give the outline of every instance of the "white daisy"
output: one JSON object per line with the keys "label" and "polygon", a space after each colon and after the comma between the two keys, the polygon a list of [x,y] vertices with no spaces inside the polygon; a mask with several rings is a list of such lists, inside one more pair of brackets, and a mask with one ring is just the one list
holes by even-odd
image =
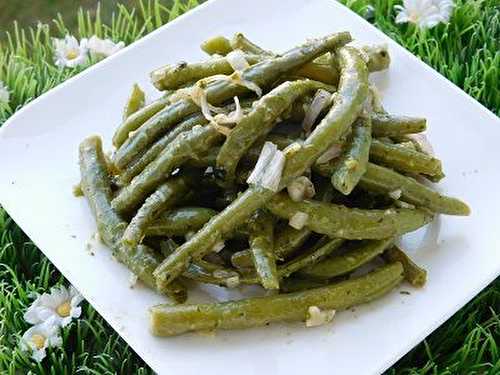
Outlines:
{"label": "white daisy", "polygon": [[31,352],[31,356],[35,361],[40,362],[46,355],[46,349],[50,347],[58,347],[62,345],[62,339],[60,335],[59,327],[53,319],[50,319],[40,324],[38,324],[28,329],[22,336],[20,344],[21,350]]}
{"label": "white daisy", "polygon": [[63,327],[70,323],[73,318],[78,318],[81,314],[81,307],[77,306],[82,302],[83,298],[76,289],[71,285],[68,291],[64,286],[51,288],[50,293],[45,293],[37,296],[37,298],[24,314],[24,318],[28,323],[37,324],[52,319],[58,325]]}
{"label": "white daisy", "polygon": [[111,39],[101,39],[95,35],[88,39],[83,39],[81,43],[84,43],[88,49],[92,57],[97,58],[104,58],[112,55],[122,49],[126,44],[123,42],[114,43]]}
{"label": "white daisy", "polygon": [[394,7],[399,11],[396,17],[396,23],[405,23],[409,22],[414,23],[421,28],[432,28],[441,22],[445,23],[449,21],[454,7],[454,3],[453,0],[403,0],[403,6],[398,5]]}
{"label": "white daisy", "polygon": [[79,43],[75,37],[70,35],[66,35],[64,39],[53,38],[53,42],[55,57],[55,64],[60,67],[75,67],[79,65],[84,64],[87,60],[87,53],[88,51],[86,45],[83,40]]}
{"label": "white daisy", "polygon": [[0,104],[8,104],[10,97],[10,93],[6,85],[1,81],[0,82]]}

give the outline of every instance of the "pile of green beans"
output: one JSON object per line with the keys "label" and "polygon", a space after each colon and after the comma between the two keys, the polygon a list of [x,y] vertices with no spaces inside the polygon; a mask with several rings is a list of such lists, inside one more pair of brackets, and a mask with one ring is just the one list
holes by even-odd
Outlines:
{"label": "pile of green beans", "polygon": [[[118,261],[124,264],[141,282],[177,303],[155,306],[150,310],[152,334],[166,337],[192,331],[256,327],[279,321],[305,321],[311,309],[345,309],[383,296],[405,279],[412,287],[423,287],[428,273],[396,245],[403,234],[417,230],[432,221],[437,214],[469,216],[470,208],[463,202],[434,191],[426,181],[438,181],[444,177],[441,160],[425,152],[411,134],[422,133],[428,127],[425,118],[387,114],[369,84],[369,73],[389,68],[390,56],[385,47],[348,47],[351,37],[347,31],[312,39],[281,54],[262,48],[239,32],[229,39],[219,35],[202,42],[201,49],[212,56],[204,62],[168,64],[151,72],[151,83],[162,93],[159,98],[146,105],[145,94],[135,83],[122,111],[124,119],[113,136],[114,154],[106,158],[100,137],[91,136],[80,144],[81,187],[95,218],[98,233]],[[274,293],[262,297],[208,304],[183,304],[188,298],[187,280],[230,288],[254,284]],[[270,142],[281,167],[262,171],[278,179],[272,187],[263,183],[265,178],[245,180],[263,159]],[[373,270],[355,278],[360,268]],[[323,103],[316,103],[320,89]]]}

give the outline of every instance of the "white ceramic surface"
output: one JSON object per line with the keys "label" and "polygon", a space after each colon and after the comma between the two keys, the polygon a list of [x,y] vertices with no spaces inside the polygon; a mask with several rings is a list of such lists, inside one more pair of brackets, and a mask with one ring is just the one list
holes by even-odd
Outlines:
{"label": "white ceramic surface", "polygon": [[[271,0],[218,0],[206,3],[44,95],[15,114],[0,130],[0,199],[3,206],[34,242],[151,367],[161,374],[281,374],[304,374],[307,370],[331,374],[374,374],[383,371],[447,319],[500,273],[499,237],[500,219],[500,202],[497,191],[500,180],[499,159],[500,124],[497,117],[355,14],[332,0],[285,1]],[[112,260],[109,251],[100,245],[95,245],[95,257],[85,250],[85,245],[96,228],[85,200],[72,197],[72,186],[78,182],[77,146],[85,136],[95,133],[102,134],[109,149],[113,129],[120,121],[122,106],[133,83],[138,82],[153,95],[154,91],[148,81],[148,72],[161,65],[182,59],[191,61],[204,58],[198,46],[207,37],[218,34],[229,35],[236,31],[243,31],[253,40],[275,50],[284,50],[310,37],[323,35],[338,30],[350,30],[356,38],[366,42],[388,42],[393,62],[389,72],[377,74],[375,80],[383,94],[386,107],[390,112],[425,116],[429,123],[429,136],[444,164],[447,177],[440,186],[447,193],[463,198],[471,205],[473,213],[469,218],[441,217],[438,222],[412,236],[407,245],[416,261],[429,269],[429,282],[423,290],[414,290],[405,284],[400,290],[410,290],[412,295],[402,295],[397,290],[382,300],[337,315],[333,324],[307,330],[299,324],[277,325],[268,328],[219,333],[214,337],[190,335],[169,339],[159,339],[149,335],[147,308],[165,299],[141,287],[129,289],[129,273],[123,266]],[[212,288],[209,292],[221,298],[229,297]]]}

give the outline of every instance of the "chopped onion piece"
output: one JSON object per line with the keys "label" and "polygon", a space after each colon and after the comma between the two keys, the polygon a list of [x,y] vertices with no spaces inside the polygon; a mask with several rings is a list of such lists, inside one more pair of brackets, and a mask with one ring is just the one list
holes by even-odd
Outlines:
{"label": "chopped onion piece", "polygon": [[254,169],[248,178],[246,183],[259,185],[274,192],[278,191],[281,178],[286,159],[283,152],[279,151],[276,145],[270,142],[266,142],[263,147]]}
{"label": "chopped onion piece", "polygon": [[259,98],[262,96],[262,89],[256,84],[254,82],[243,79],[241,75],[238,71],[235,71],[230,77],[232,83],[245,87],[251,91],[255,92]]}
{"label": "chopped onion piece", "polygon": [[310,105],[305,112],[305,115],[302,123],[302,127],[306,135],[309,135],[313,126],[321,112],[329,105],[331,98],[331,93],[322,89],[317,90],[313,99]]}
{"label": "chopped onion piece", "polygon": [[225,242],[223,241],[219,241],[213,246],[212,251],[216,253],[220,252],[225,246]]}
{"label": "chopped onion piece", "polygon": [[235,288],[239,286],[240,284],[240,280],[238,275],[237,275],[230,277],[226,279],[226,286],[229,288]]}
{"label": "chopped onion piece", "polygon": [[396,190],[389,192],[389,195],[392,199],[397,200],[401,197],[402,191],[401,189],[396,189]]}
{"label": "chopped onion piece", "polygon": [[415,209],[415,206],[406,202],[398,200],[394,201],[395,205],[401,208],[411,209]]}
{"label": "chopped onion piece", "polygon": [[309,214],[299,211],[298,210],[289,220],[289,226],[290,226],[295,229],[299,230],[303,228],[306,224],[309,218]]}
{"label": "chopped onion piece", "polygon": [[298,202],[305,200],[303,199],[308,199],[312,198],[315,194],[315,190],[314,185],[310,180],[310,179],[305,176],[300,176],[293,181],[287,186],[287,190],[290,197],[293,201]]}
{"label": "chopped onion piece", "polygon": [[370,84],[369,89],[371,100],[371,110],[374,112],[384,112],[384,108],[382,102],[382,96],[380,92],[376,86]]}
{"label": "chopped onion piece", "polygon": [[250,66],[245,57],[244,53],[240,50],[234,50],[227,54],[226,57],[227,61],[235,72],[240,72],[246,69]]}
{"label": "chopped onion piece", "polygon": [[130,272],[128,282],[130,288],[133,289],[137,284],[138,280],[138,276],[132,272]]}
{"label": "chopped onion piece", "polygon": [[237,124],[241,120],[243,116],[243,112],[240,103],[239,99],[236,95],[233,99],[234,99],[235,105],[235,110],[228,114],[217,114],[214,119],[217,124]]}
{"label": "chopped onion piece", "polygon": [[270,162],[273,158],[274,154],[278,149],[276,145],[270,142],[265,142],[253,171],[248,178],[247,181],[248,184],[254,183],[258,183],[266,167]]}
{"label": "chopped onion piece", "polygon": [[298,142],[293,142],[293,143],[287,146],[283,151],[283,153],[287,156],[293,155],[294,154],[302,148],[302,145]]}
{"label": "chopped onion piece", "polygon": [[336,158],[341,155],[342,151],[342,145],[336,143],[329,147],[317,160],[318,165],[319,164],[323,164],[328,162]]}
{"label": "chopped onion piece", "polygon": [[323,325],[331,322],[337,310],[322,310],[316,306],[310,306],[307,313],[306,320],[306,327],[314,327]]}
{"label": "chopped onion piece", "polygon": [[278,150],[274,155],[265,171],[265,172],[262,176],[260,184],[263,187],[275,192],[279,191],[279,187],[281,180],[282,173],[285,165],[286,159],[283,153]]}
{"label": "chopped onion piece", "polygon": [[422,151],[423,152],[431,156],[434,156],[435,154],[434,150],[431,144],[425,134],[420,133],[418,134],[409,134],[408,137],[410,139],[416,143],[418,144]]}

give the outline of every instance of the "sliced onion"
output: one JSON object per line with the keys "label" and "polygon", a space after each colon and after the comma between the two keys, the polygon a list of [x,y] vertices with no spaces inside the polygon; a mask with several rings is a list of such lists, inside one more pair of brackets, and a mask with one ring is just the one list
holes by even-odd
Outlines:
{"label": "sliced onion", "polygon": [[263,147],[254,169],[248,178],[247,183],[261,186],[272,191],[277,192],[281,181],[281,177],[286,159],[283,152],[279,151],[276,145],[270,142],[266,142]]}
{"label": "sliced onion", "polygon": [[217,124],[236,124],[240,122],[243,117],[243,112],[240,103],[239,99],[236,95],[233,99],[234,99],[235,105],[235,110],[226,115],[227,114],[217,114],[214,119]]}
{"label": "sliced onion", "polygon": [[321,113],[329,104],[332,96],[330,92],[319,88],[316,92],[312,101],[310,105],[305,112],[305,115],[302,124],[306,136],[310,134],[312,128],[318,117]]}
{"label": "sliced onion", "polygon": [[216,253],[220,252],[225,246],[225,242],[223,241],[219,241],[212,247],[212,251]]}
{"label": "sliced onion", "polygon": [[266,167],[272,159],[274,154],[278,149],[276,145],[270,142],[265,142],[255,166],[252,172],[248,178],[247,181],[248,184],[254,184],[259,182],[262,174],[263,174]]}
{"label": "sliced onion", "polygon": [[340,144],[335,143],[317,159],[317,163],[319,164],[323,164],[328,162],[336,158],[341,155],[342,151],[342,145]]}
{"label": "sliced onion", "polygon": [[294,229],[301,230],[306,224],[309,218],[309,214],[299,211],[298,210],[289,220],[289,226],[293,227]]}
{"label": "sliced onion", "polygon": [[310,179],[305,176],[300,176],[293,181],[287,186],[287,190],[290,197],[292,201],[299,202],[305,200],[303,199],[308,199],[312,198],[315,194],[315,190],[314,185],[310,180]]}
{"label": "sliced onion", "polygon": [[392,199],[397,200],[401,197],[402,193],[402,191],[401,189],[397,189],[395,190],[388,193],[390,194],[388,194]]}
{"label": "sliced onion", "polygon": [[227,54],[226,57],[227,61],[235,72],[241,72],[246,69],[250,66],[245,57],[244,53],[240,50],[234,50]]}
{"label": "sliced onion", "polygon": [[255,92],[259,98],[262,96],[262,89],[256,84],[254,82],[243,79],[241,75],[238,71],[236,71],[230,76],[232,83],[233,83],[237,85],[245,87],[249,90]]}
{"label": "sliced onion", "polygon": [[264,173],[261,179],[261,186],[270,190],[274,192],[278,192],[282,174],[285,165],[286,159],[283,153],[278,150],[274,155]]}
{"label": "sliced onion", "polygon": [[323,325],[331,322],[337,310],[322,310],[316,306],[309,306],[306,319],[306,327],[314,327]]}

